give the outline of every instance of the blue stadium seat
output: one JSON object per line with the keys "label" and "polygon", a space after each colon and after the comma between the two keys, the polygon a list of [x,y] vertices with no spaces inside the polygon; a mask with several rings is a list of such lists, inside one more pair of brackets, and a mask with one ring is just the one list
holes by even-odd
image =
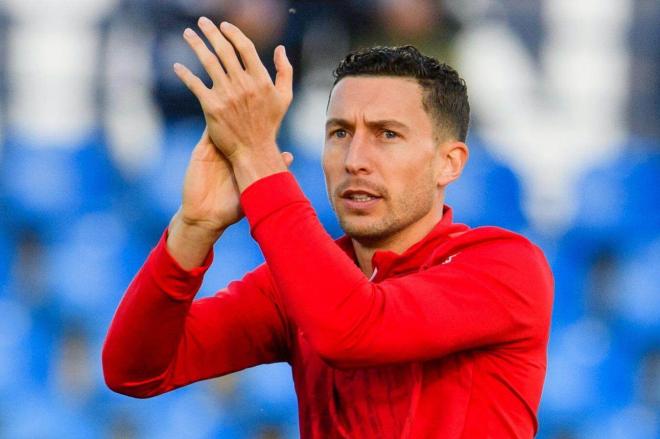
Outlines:
{"label": "blue stadium seat", "polygon": [[647,350],[660,345],[660,291],[658,284],[660,277],[660,233],[655,239],[627,254],[621,268],[616,274],[615,285],[613,289],[615,293],[611,305],[611,311],[616,330],[626,339],[629,349],[633,350],[639,354]]}
{"label": "blue stadium seat", "polygon": [[633,397],[633,384],[634,358],[625,348],[621,340],[617,339],[604,321],[593,317],[586,316],[571,325],[553,331],[550,342],[548,368],[540,414],[541,422],[551,429],[561,426],[575,426],[582,417],[598,415],[605,411],[622,407],[631,402]]}
{"label": "blue stadium seat", "polygon": [[638,404],[631,404],[625,407],[606,411],[597,416],[592,416],[583,420],[577,436],[578,439],[599,439],[603,438],[612,439],[656,439],[660,437],[660,421],[657,414],[652,407],[648,407]]}
{"label": "blue stadium seat", "polygon": [[240,279],[249,271],[254,269],[263,262],[263,257],[259,248],[251,236],[247,220],[243,219],[226,230],[221,237],[214,256],[213,264],[205,276],[200,292],[197,297],[201,297],[211,295],[227,286],[229,282]]}
{"label": "blue stadium seat", "polygon": [[38,388],[25,389],[22,393],[13,394],[9,399],[11,405],[6,412],[6,425],[3,425],[3,433],[12,438],[21,439],[26,439],[38,437],[60,437],[75,438],[102,437],[100,424],[80,407],[73,405],[68,405],[66,400],[60,399],[57,395],[42,386]]}
{"label": "blue stadium seat", "polygon": [[260,417],[261,423],[280,424],[297,424],[297,400],[293,384],[291,367],[284,363],[279,363],[252,368],[245,371],[241,374],[241,392],[245,392],[246,398],[262,409],[263,413]]}
{"label": "blue stadium seat", "polygon": [[29,225],[41,231],[52,234],[77,215],[109,205],[117,181],[118,175],[105,150],[102,136],[98,133],[93,133],[81,143],[71,147],[54,145],[33,145],[26,139],[9,136],[7,140],[3,159],[0,163],[0,182],[4,190],[3,197],[7,204],[7,209],[11,219],[16,222]]}
{"label": "blue stadium seat", "polygon": [[204,384],[198,384],[185,389],[179,389],[173,396],[168,398],[168,404],[161,404],[157,415],[150,415],[151,419],[147,427],[149,437],[161,438],[180,437],[205,439],[214,437],[233,439],[241,439],[249,436],[245,434],[248,427],[239,424],[236,420],[241,418],[241,407],[224,405],[207,392]]}
{"label": "blue stadium seat", "polygon": [[660,146],[659,142],[631,139],[624,147],[619,155],[600,167],[586,174],[580,183],[578,199],[578,211],[574,227],[582,230],[596,241],[608,241],[618,248],[624,249],[633,247],[660,233],[660,192],[656,188],[660,187]]}
{"label": "blue stadium seat", "polygon": [[499,161],[488,151],[488,147],[480,137],[473,135],[468,140],[470,151],[470,157],[462,175],[459,179],[448,186],[446,202],[453,208],[456,221],[465,223],[473,227],[484,225],[494,225],[517,231],[521,230],[528,224],[521,207],[521,184],[515,173],[503,163]]}
{"label": "blue stadium seat", "polygon": [[590,269],[591,259],[591,254],[587,246],[581,245],[582,241],[579,231],[570,231],[557,241],[557,252],[550,261],[555,281],[555,291],[553,309],[553,324],[568,324],[577,320],[587,312],[586,308],[585,297],[586,278]]}
{"label": "blue stadium seat", "polygon": [[0,298],[8,294],[8,286],[10,282],[11,271],[15,252],[15,237],[13,232],[2,218],[5,218],[4,210],[0,205]]}
{"label": "blue stadium seat", "polygon": [[[0,340],[3,340],[0,344],[0,395],[11,395],[17,392],[21,392],[33,382],[33,371],[30,365],[30,358],[34,349],[38,349],[30,338],[31,325],[29,309],[12,299],[2,297],[0,301]],[[4,398],[0,398],[1,404]]]}
{"label": "blue stadium seat", "polygon": [[[574,225],[558,240],[558,253],[553,266],[556,282],[555,316],[561,321],[569,321],[582,312],[587,312],[588,301],[593,306],[593,299],[607,301],[620,288],[614,285],[614,273],[625,273],[629,267],[629,263],[625,262],[629,255],[660,236],[660,194],[652,188],[660,187],[660,150],[657,143],[632,139],[620,155],[606,164],[586,174],[580,184],[577,214]],[[602,263],[612,265],[601,270],[604,277],[613,277],[611,281],[601,280],[600,285],[594,285],[594,272]],[[611,307],[604,303],[602,311],[609,312]]]}
{"label": "blue stadium seat", "polygon": [[68,228],[61,233],[58,240],[49,245],[45,266],[45,273],[49,289],[55,293],[63,314],[86,321],[89,332],[103,336],[123,292],[143,261],[147,253],[141,241],[131,230],[120,215],[110,209],[81,215],[69,224]]}

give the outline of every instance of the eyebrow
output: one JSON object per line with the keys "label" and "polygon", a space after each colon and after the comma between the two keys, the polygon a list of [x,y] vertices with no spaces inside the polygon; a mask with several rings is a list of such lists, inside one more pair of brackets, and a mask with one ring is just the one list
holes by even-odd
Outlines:
{"label": "eyebrow", "polygon": [[[403,123],[396,120],[390,119],[367,121],[366,125],[371,128],[385,128],[390,127],[397,128],[401,130],[405,131],[409,130],[409,127]],[[354,124],[346,119],[340,118],[331,118],[326,121],[325,126],[326,130],[331,126],[336,125],[344,127],[352,127]]]}

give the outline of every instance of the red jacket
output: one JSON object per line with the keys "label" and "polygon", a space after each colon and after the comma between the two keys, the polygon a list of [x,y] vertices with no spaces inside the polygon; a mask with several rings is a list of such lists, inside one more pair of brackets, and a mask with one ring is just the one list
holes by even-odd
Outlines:
{"label": "red jacket", "polygon": [[553,287],[552,275],[541,251],[522,236],[492,226],[473,229],[452,222],[449,207],[436,227],[422,240],[400,255],[382,250],[374,255],[375,278],[368,280],[357,267],[349,238],[333,242],[319,223],[312,208],[289,173],[279,173],[257,181],[245,190],[240,201],[267,262],[212,297],[192,301],[213,256],[209,255],[203,267],[185,272],[168,253],[163,237],[129,287],[116,312],[102,352],[106,383],[115,391],[137,397],[150,397],[196,381],[267,363],[285,361],[290,362],[299,403],[301,438],[531,438],[537,430],[536,414],[544,381]]}

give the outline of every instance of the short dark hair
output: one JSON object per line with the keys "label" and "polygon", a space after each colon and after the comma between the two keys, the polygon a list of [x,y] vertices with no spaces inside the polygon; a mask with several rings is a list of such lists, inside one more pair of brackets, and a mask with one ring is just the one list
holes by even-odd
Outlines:
{"label": "short dark hair", "polygon": [[339,64],[333,73],[335,79],[333,87],[342,79],[349,76],[388,76],[410,78],[416,79],[422,88],[424,108],[435,121],[443,133],[454,136],[460,141],[464,142],[467,136],[469,121],[469,106],[466,83],[452,67],[422,53],[412,45],[393,47],[383,47],[379,46],[350,52]]}

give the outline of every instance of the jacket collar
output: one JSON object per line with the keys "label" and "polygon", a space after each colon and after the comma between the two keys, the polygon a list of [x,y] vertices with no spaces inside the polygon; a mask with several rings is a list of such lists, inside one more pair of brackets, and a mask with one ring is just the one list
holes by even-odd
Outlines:
{"label": "jacket collar", "polygon": [[[399,254],[392,251],[382,250],[377,250],[372,257],[372,265],[377,273],[375,279],[381,279],[385,276],[388,277],[393,275],[416,271],[427,261],[432,254],[434,249],[453,235],[467,231],[468,227],[462,224],[453,222],[453,213],[451,207],[444,205],[442,218],[426,236],[403,252]],[[336,241],[339,246],[355,261],[357,260],[351,238],[345,235]]]}

